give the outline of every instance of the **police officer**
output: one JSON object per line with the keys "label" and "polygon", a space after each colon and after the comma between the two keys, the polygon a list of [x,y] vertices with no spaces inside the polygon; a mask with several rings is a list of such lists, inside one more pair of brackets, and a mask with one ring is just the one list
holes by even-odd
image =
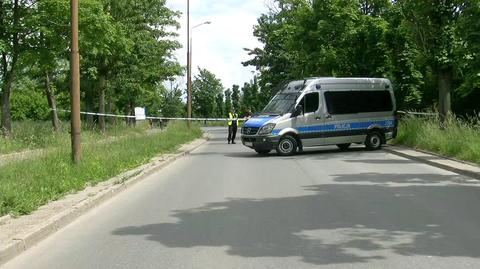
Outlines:
{"label": "police officer", "polygon": [[235,144],[235,139],[238,126],[238,115],[235,111],[234,108],[233,110],[229,112],[228,131],[228,144],[233,143],[231,144]]}

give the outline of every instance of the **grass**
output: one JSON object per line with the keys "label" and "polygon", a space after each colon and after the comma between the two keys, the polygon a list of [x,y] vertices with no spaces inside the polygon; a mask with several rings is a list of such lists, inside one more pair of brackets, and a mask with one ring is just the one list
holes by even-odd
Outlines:
{"label": "grass", "polygon": [[449,117],[445,128],[441,130],[438,118],[425,118],[407,117],[401,120],[399,128],[399,134],[394,143],[438,153],[442,155],[456,158],[461,160],[468,161],[480,164],[480,118],[461,119],[453,116]]}
{"label": "grass", "polygon": [[[64,123],[60,131],[58,132],[54,132],[50,122],[27,121],[13,122],[13,137],[7,138],[0,136],[0,154],[5,154],[34,149],[60,147],[69,146],[70,140],[70,129],[69,122]],[[135,128],[128,127],[123,121],[114,125],[108,125],[107,130],[105,135],[101,134],[98,130],[89,130],[85,127],[82,131],[82,140],[86,142],[94,141],[98,141],[105,138],[140,133],[147,129],[148,125],[145,123],[141,123]]]}
{"label": "grass", "polygon": [[50,201],[58,199],[69,193],[84,189],[88,185],[94,185],[140,165],[149,162],[151,158],[159,154],[175,151],[179,146],[201,136],[202,131],[195,125],[190,131],[184,123],[173,122],[162,132],[157,132],[141,135],[132,135],[124,136],[110,143],[99,143],[87,142],[83,144],[83,156],[81,164],[77,166],[71,164],[69,147],[63,148],[57,148],[46,153],[41,157],[30,160],[11,162],[1,167],[0,180],[0,216],[8,214],[17,215],[27,214]]}

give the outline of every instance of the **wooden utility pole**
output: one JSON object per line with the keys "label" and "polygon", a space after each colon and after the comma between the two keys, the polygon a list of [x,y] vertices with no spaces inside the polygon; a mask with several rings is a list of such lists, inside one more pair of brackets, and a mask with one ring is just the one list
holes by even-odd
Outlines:
{"label": "wooden utility pole", "polygon": [[78,0],[71,0],[71,32],[72,36],[70,68],[71,70],[71,137],[72,155],[72,159],[75,164],[79,164],[81,159],[81,130],[80,107],[80,69],[79,56],[78,33]]}
{"label": "wooden utility pole", "polygon": [[191,127],[191,123],[190,119],[192,118],[192,92],[191,73],[191,59],[190,52],[191,54],[190,47],[190,4],[189,6],[190,1],[188,0],[187,1],[187,116],[188,120],[187,121],[188,127]]}

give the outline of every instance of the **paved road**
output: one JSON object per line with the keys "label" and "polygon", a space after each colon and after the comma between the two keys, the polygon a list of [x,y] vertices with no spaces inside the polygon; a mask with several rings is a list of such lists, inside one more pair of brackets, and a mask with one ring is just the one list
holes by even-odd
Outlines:
{"label": "paved road", "polygon": [[480,183],[465,177],[389,154],[383,151],[371,152],[356,148],[343,153],[331,147],[291,157],[259,157],[252,151],[240,145],[226,145],[225,140],[226,134],[219,129],[212,129],[215,138],[189,156],[178,161],[89,213],[9,263],[4,268],[249,268],[480,268]]}

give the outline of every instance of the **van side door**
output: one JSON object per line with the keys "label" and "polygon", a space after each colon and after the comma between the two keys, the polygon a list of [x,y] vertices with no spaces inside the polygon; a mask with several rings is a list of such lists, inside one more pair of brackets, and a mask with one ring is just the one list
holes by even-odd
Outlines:
{"label": "van side door", "polygon": [[323,138],[321,132],[321,127],[323,123],[323,120],[321,116],[323,106],[322,106],[320,91],[313,91],[305,94],[299,102],[297,106],[302,105],[303,109],[303,113],[292,119],[292,125],[298,132],[300,138],[304,147],[318,146],[323,144]]}
{"label": "van side door", "polygon": [[325,124],[325,131],[324,135],[325,139],[325,145],[331,145],[349,143],[359,143],[364,141],[366,136],[363,130],[358,130],[354,128],[353,123],[360,121],[357,109],[357,103],[360,101],[355,99],[354,90],[330,90],[324,92],[324,98],[326,106]]}

